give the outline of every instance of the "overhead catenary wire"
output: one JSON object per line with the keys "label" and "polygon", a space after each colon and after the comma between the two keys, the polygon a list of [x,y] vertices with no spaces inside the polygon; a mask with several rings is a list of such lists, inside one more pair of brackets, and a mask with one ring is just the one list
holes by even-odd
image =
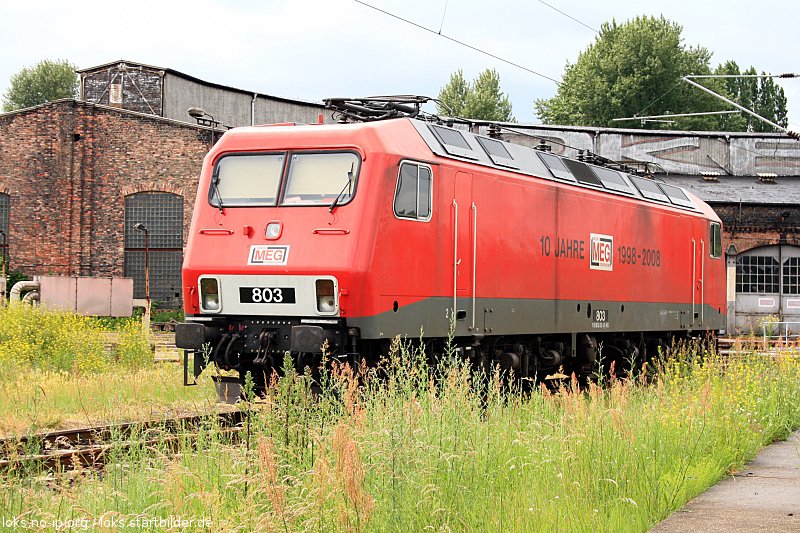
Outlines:
{"label": "overhead catenary wire", "polygon": [[438,34],[441,35],[446,14],[448,2],[448,0],[446,0],[445,3],[443,10],[442,18],[441,20],[439,29]]}
{"label": "overhead catenary wire", "polygon": [[686,117],[705,116],[725,114],[736,114],[741,112],[737,110],[727,110],[723,111],[700,112],[673,114],[668,114],[645,116],[636,115],[632,117],[618,118],[612,119],[612,122],[623,121],[630,121],[654,119],[671,118]]}
{"label": "overhead catenary wire", "polygon": [[357,3],[386,15],[423,30],[475,51],[512,66],[553,82],[558,85],[562,83],[556,79],[507,59],[482,49],[478,47],[459,40],[399,16],[395,14],[384,10],[360,0],[353,0]]}
{"label": "overhead catenary wire", "polygon": [[544,5],[561,14],[570,19],[594,32],[599,34],[599,30],[590,26],[589,25],[557,8],[548,3],[541,0],[536,0],[540,3]]}
{"label": "overhead catenary wire", "polygon": [[687,75],[682,78],[683,81],[713,96],[761,121],[786,134],[796,140],[800,140],[800,134],[792,131],[771,121],[747,108],[720,94],[692,80],[694,79],[752,77],[763,78],[771,78],[775,77],[790,78],[798,77],[796,74],[768,75],[763,74],[761,75]]}

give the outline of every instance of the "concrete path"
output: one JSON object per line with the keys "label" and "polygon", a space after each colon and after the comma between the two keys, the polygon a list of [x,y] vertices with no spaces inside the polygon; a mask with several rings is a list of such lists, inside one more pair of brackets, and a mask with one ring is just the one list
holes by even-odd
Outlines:
{"label": "concrete path", "polygon": [[795,431],[787,441],[774,443],[762,450],[752,462],[748,464],[737,474],[723,480],[689,502],[650,531],[657,533],[697,532],[800,532],[800,431]]}

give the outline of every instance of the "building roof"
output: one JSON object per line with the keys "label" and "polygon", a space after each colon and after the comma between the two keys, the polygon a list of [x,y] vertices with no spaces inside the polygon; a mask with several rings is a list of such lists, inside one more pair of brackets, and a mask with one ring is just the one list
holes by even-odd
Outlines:
{"label": "building roof", "polygon": [[128,60],[122,59],[115,61],[87,68],[75,70],[78,74],[93,72],[124,64],[127,66],[142,67],[153,70],[160,71],[206,86],[245,94],[252,96],[256,94],[261,97],[277,101],[309,106],[318,107],[321,109],[325,109],[324,105],[320,103],[274,96],[256,91],[241,89],[206,81],[170,68],[155,66]]}
{"label": "building roof", "polygon": [[[628,128],[581,126],[536,124],[503,123],[477,120],[470,120],[465,123],[477,125],[481,134],[486,134],[488,124],[499,124],[503,133],[525,132],[529,130],[539,130],[557,132],[570,132],[594,134],[608,133],[613,134],[625,134],[662,137],[698,137],[721,138],[728,140],[739,137],[748,138],[790,138],[787,134],[780,132],[743,132],[708,131]],[[462,122],[462,119],[455,119],[456,123]]]}
{"label": "building roof", "polygon": [[701,199],[710,204],[723,203],[780,204],[800,204],[800,176],[785,176],[762,178],[755,176],[717,176],[715,182],[701,176],[671,174],[673,175],[655,175],[659,178],[670,184],[678,186],[690,191]]}
{"label": "building roof", "polygon": [[49,108],[54,108],[68,105],[95,108],[112,113],[131,116],[140,119],[165,123],[177,127],[211,131],[213,129],[211,126],[201,125],[159,116],[148,113],[144,113],[106,105],[70,98],[63,98],[28,107],[6,112],[0,112],[0,118],[12,117],[15,115],[25,115],[35,112],[40,109]]}

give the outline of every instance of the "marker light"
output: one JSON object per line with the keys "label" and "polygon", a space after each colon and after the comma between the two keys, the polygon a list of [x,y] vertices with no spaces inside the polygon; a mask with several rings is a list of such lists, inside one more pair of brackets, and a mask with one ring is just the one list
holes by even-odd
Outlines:
{"label": "marker light", "polygon": [[278,239],[281,235],[282,231],[282,224],[279,222],[270,222],[267,226],[265,235],[267,240],[274,240]]}
{"label": "marker light", "polygon": [[317,311],[327,313],[334,312],[336,309],[333,280],[327,279],[317,279],[316,285]]}
{"label": "marker light", "polygon": [[216,278],[204,278],[200,280],[200,301],[202,310],[212,312],[216,312],[220,310],[220,303],[218,282]]}

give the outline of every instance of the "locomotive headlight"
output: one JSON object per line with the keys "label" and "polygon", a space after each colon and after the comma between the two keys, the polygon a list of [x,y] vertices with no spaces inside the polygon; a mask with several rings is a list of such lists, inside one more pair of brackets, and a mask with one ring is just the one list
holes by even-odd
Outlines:
{"label": "locomotive headlight", "polygon": [[333,280],[327,279],[318,279],[316,282],[316,288],[317,310],[320,312],[327,313],[334,312],[336,308],[334,289],[334,284]]}
{"label": "locomotive headlight", "polygon": [[271,222],[267,224],[265,236],[267,240],[275,240],[279,238],[282,232],[282,224],[279,222]]}
{"label": "locomotive headlight", "polygon": [[220,310],[219,285],[217,278],[202,278],[200,281],[200,301],[202,310],[210,312],[216,312]]}

